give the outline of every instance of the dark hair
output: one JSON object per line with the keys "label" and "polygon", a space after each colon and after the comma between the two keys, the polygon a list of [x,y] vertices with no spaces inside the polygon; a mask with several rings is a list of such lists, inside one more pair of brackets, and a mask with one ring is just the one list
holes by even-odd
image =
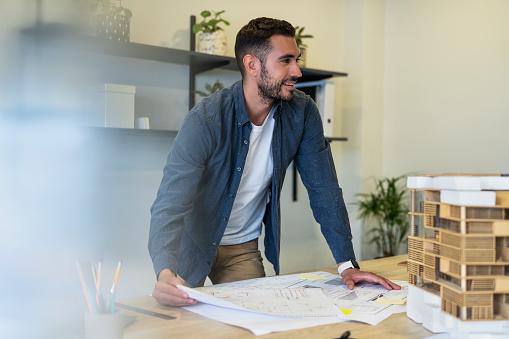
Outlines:
{"label": "dark hair", "polygon": [[246,72],[243,63],[244,55],[251,54],[258,58],[263,64],[273,47],[270,41],[270,37],[277,35],[291,37],[295,37],[295,28],[287,21],[263,17],[253,19],[239,31],[236,37],[235,48],[235,52],[237,63],[243,77]]}

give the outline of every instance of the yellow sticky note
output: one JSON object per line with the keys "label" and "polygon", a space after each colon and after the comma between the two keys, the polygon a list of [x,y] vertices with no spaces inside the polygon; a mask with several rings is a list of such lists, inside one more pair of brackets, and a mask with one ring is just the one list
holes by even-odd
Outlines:
{"label": "yellow sticky note", "polygon": [[347,315],[351,314],[353,310],[351,309],[339,309],[346,315]]}
{"label": "yellow sticky note", "polygon": [[399,305],[403,305],[406,303],[406,299],[390,299],[378,298],[375,303],[378,304],[386,304]]}
{"label": "yellow sticky note", "polygon": [[324,280],[324,276],[317,275],[304,273],[300,275],[300,279],[309,280]]}

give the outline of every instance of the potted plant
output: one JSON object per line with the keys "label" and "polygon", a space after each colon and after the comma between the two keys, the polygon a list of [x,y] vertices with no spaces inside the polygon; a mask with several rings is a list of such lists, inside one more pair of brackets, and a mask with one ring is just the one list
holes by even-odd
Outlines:
{"label": "potted plant", "polygon": [[196,36],[196,51],[203,53],[221,55],[225,55],[226,51],[226,35],[222,27],[218,25],[222,23],[228,26],[230,23],[220,17],[225,11],[214,12],[214,17],[210,11],[205,10],[199,14],[203,17],[202,21],[193,25],[192,29]]}
{"label": "potted plant", "polygon": [[303,32],[305,28],[304,26],[302,27],[296,26],[295,28],[296,32],[295,34],[295,38],[297,45],[300,50],[301,54],[300,59],[300,65],[305,68],[306,64],[307,50],[307,46],[303,41],[303,39],[309,38],[313,38],[315,36],[308,34],[304,34]]}
{"label": "potted plant", "polygon": [[97,33],[98,37],[119,41],[129,42],[130,38],[130,20],[132,16],[132,11],[122,6],[122,1],[118,0],[118,6],[114,0],[92,0],[90,7],[91,11],[95,12],[99,11],[97,18]]}
{"label": "potted plant", "polygon": [[219,80],[220,79],[216,79],[215,83],[212,85],[211,85],[208,83],[205,84],[205,88],[206,92],[204,91],[195,90],[195,93],[201,96],[201,97],[205,97],[209,96],[217,91],[223,90],[224,86]]}
{"label": "potted plant", "polygon": [[358,208],[358,217],[366,221],[372,220],[376,222],[375,227],[369,230],[370,239],[370,243],[375,243],[379,253],[386,257],[397,255],[399,246],[406,240],[410,225],[408,217],[408,191],[405,184],[405,176],[393,178],[385,178],[376,180],[376,187],[375,192],[357,194],[358,200],[354,203]]}

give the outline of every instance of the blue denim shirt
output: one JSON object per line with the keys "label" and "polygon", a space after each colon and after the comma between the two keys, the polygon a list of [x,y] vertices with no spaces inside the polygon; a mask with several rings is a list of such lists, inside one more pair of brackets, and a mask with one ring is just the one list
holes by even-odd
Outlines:
{"label": "blue denim shirt", "polygon": [[[251,125],[245,105],[242,82],[233,85],[204,99],[189,112],[175,139],[164,169],[163,178],[151,211],[149,250],[156,274],[166,268],[176,272],[192,286],[200,284],[210,272],[212,260],[227,225],[241,178],[249,146]],[[296,89],[291,101],[278,101],[274,116],[275,121],[272,144],[273,162],[273,176],[270,188],[270,199],[264,216],[265,234],[264,244],[266,258],[273,264],[275,272],[279,275],[279,260],[281,225],[279,212],[281,191],[287,168],[294,160],[308,193],[314,217],[318,223],[336,261],[340,262],[355,258],[348,216],[337,178],[329,143],[325,139],[320,115],[313,99]]]}

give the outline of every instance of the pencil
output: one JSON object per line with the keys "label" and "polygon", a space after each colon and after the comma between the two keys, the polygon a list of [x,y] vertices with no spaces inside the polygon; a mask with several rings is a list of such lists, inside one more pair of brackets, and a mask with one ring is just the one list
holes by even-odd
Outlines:
{"label": "pencil", "polygon": [[102,267],[102,259],[103,258],[99,259],[97,271],[97,280],[96,289],[99,291],[101,287],[101,283]]}
{"label": "pencil", "polygon": [[115,275],[114,281],[112,287],[110,291],[110,302],[111,312],[114,313],[114,298],[117,287],[120,270],[122,264],[122,260],[119,260]]}
{"label": "pencil", "polygon": [[98,309],[94,299],[93,296],[93,295],[89,288],[87,288],[87,291],[91,307],[93,313],[97,314],[98,313]]}
{"label": "pencil", "polygon": [[114,281],[110,292],[113,294],[116,292],[120,270],[122,264],[122,260],[119,260],[115,275]]}
{"label": "pencil", "polygon": [[87,303],[90,313],[93,313],[92,305],[91,305],[88,294],[88,290],[84,280],[83,274],[78,261],[76,259],[76,263],[79,276],[84,293]]}
{"label": "pencil", "polygon": [[97,280],[96,275],[95,268],[93,264],[91,264],[91,266],[92,274],[95,286],[97,286]]}
{"label": "pencil", "polygon": [[96,290],[96,302],[98,306],[99,308],[100,306],[100,295],[101,285],[102,267],[102,258],[100,258],[98,264],[97,271]]}

